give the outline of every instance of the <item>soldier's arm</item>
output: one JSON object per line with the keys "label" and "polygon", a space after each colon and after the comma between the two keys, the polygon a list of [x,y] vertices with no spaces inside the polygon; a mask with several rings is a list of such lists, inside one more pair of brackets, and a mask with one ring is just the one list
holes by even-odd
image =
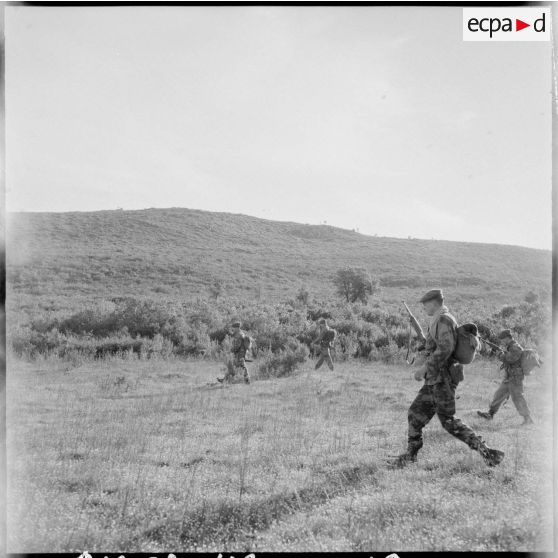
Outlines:
{"label": "soldier's arm", "polygon": [[513,344],[506,352],[501,355],[501,360],[506,364],[514,364],[521,360],[522,353],[522,349],[519,345]]}
{"label": "soldier's arm", "polygon": [[448,324],[441,320],[437,324],[437,333],[435,341],[436,345],[435,350],[428,355],[425,364],[428,372],[433,372],[440,368],[451,356],[455,349],[456,340],[453,328]]}

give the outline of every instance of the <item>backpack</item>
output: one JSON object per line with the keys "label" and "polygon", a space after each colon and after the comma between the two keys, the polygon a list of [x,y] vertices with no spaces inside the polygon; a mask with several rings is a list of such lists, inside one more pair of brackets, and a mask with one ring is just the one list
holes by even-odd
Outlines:
{"label": "backpack", "polygon": [[467,323],[460,326],[456,329],[457,338],[456,343],[456,347],[453,354],[454,358],[461,364],[465,364],[466,365],[472,363],[477,353],[481,347],[481,343],[478,337],[478,329],[476,325],[472,323]]}
{"label": "backpack", "polygon": [[245,354],[249,352],[251,350],[253,350],[255,344],[253,338],[244,332],[242,332],[241,344],[239,345],[237,350],[233,352],[238,353],[244,351]]}
{"label": "backpack", "polygon": [[472,323],[466,323],[458,327],[454,317],[448,314],[444,314],[443,316],[451,321],[456,328],[456,344],[452,357],[460,364],[468,364],[472,363],[477,353],[481,347],[481,343],[478,337],[478,329],[476,325]]}
{"label": "backpack", "polygon": [[534,369],[541,366],[542,360],[534,349],[526,349],[522,351],[521,362],[521,368],[524,375],[529,376]]}

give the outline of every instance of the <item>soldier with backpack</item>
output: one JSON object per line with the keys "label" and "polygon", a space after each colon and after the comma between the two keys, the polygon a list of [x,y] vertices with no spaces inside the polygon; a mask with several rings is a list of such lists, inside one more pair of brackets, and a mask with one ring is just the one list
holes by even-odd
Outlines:
{"label": "soldier with backpack", "polygon": [[319,346],[319,356],[315,366],[315,370],[318,370],[325,361],[332,372],[334,367],[330,351],[337,332],[332,328],[329,327],[325,319],[321,318],[318,322],[319,328],[318,337],[315,343]]}
{"label": "soldier with backpack", "polygon": [[510,396],[518,412],[524,419],[522,425],[526,425],[533,424],[529,407],[524,396],[523,380],[525,374],[522,365],[522,357],[525,352],[521,346],[513,339],[511,331],[507,329],[499,334],[498,338],[504,343],[505,351],[499,350],[498,357],[502,362],[501,369],[503,369],[505,374],[504,378],[494,395],[488,411],[477,411],[478,415],[488,420],[492,420],[494,416],[501,406]]}
{"label": "soldier with backpack", "polygon": [[410,407],[408,414],[408,444],[406,452],[396,457],[390,464],[397,467],[403,467],[417,459],[417,455],[423,444],[422,430],[436,414],[444,429],[449,433],[465,443],[472,449],[479,452],[487,465],[494,466],[500,463],[504,457],[504,453],[498,450],[489,448],[473,430],[456,417],[455,392],[457,385],[463,378],[463,367],[454,355],[457,346],[458,330],[456,321],[445,305],[442,290],[434,289],[426,293],[420,300],[431,321],[427,332],[425,349],[426,357],[425,364],[415,371],[415,380],[425,382]]}
{"label": "soldier with backpack", "polygon": [[246,353],[251,347],[251,338],[241,328],[240,322],[234,322],[232,325],[232,347],[233,359],[232,366],[228,368],[224,378],[216,378],[221,383],[232,380],[237,369],[241,369],[243,372],[245,384],[250,384],[250,378],[248,370],[246,366]]}

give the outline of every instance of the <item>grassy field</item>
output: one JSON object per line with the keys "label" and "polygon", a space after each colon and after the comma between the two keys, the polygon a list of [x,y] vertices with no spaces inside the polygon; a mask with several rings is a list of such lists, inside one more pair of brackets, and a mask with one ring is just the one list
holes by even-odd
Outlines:
{"label": "grassy field", "polygon": [[551,551],[552,450],[550,368],[527,380],[527,395],[539,424],[523,429],[510,402],[491,424],[475,416],[476,408],[485,408],[499,378],[496,364],[480,361],[467,368],[467,379],[459,388],[458,415],[482,434],[490,445],[507,452],[503,465],[490,470],[478,455],[443,431],[436,418],[426,429],[425,447],[417,464],[396,472],[386,467],[385,458],[405,448],[407,408],[419,387],[409,367],[358,362],[340,363],[335,370],[314,372],[310,361],[293,377],[220,387],[211,384],[221,372],[218,362],[170,360],[109,360],[77,364],[53,360],[26,362],[10,360],[8,380],[9,552],[108,550],[157,552],[165,550],[246,551],[319,551],[418,550]]}
{"label": "grassy field", "polygon": [[[549,369],[530,381],[527,393],[540,423],[524,430],[510,403],[492,424],[476,417],[476,408],[485,408],[498,380],[497,365],[483,360],[471,366],[459,400],[460,415],[507,456],[501,468],[488,469],[478,455],[443,431],[436,418],[430,425],[419,463],[399,472],[387,469],[385,458],[405,448],[407,409],[419,387],[406,365],[387,364],[401,359],[408,321],[399,301],[406,299],[416,311],[418,298],[427,288],[442,287],[459,320],[486,324],[493,331],[509,326],[526,342],[544,349],[550,329],[551,252],[517,247],[369,236],[333,227],[269,221],[245,216],[175,208],[62,214],[13,214],[8,217],[7,288],[8,339],[36,361],[11,359],[8,363],[9,551],[16,552],[72,551],[263,550],[551,550],[552,524],[550,510],[552,447]],[[241,319],[263,347],[278,352],[314,327],[315,311],[325,311],[340,332],[337,350],[340,361],[335,372],[313,372],[311,360],[294,376],[226,387],[212,385],[222,368],[217,360],[229,350],[219,334],[234,319]],[[363,307],[340,303],[330,278],[343,266],[364,267],[380,281],[381,290]],[[156,359],[90,359],[81,351],[54,352],[61,348],[138,341],[140,335]],[[214,360],[162,359],[169,354],[212,356]],[[302,286],[308,294],[309,304],[294,300]],[[540,297],[540,304],[524,302],[529,291]],[[120,308],[118,297],[134,297]]]}

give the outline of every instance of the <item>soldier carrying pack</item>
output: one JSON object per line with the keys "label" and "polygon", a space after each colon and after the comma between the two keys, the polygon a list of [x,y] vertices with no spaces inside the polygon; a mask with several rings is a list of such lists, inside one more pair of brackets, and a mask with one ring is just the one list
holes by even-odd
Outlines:
{"label": "soldier carrying pack", "polygon": [[501,367],[504,371],[504,377],[500,385],[494,394],[491,402],[488,411],[477,411],[477,415],[490,421],[510,396],[517,410],[524,420],[522,425],[529,425],[533,423],[530,410],[524,395],[523,379],[525,375],[529,375],[534,368],[542,363],[535,351],[529,349],[525,351],[513,337],[512,332],[506,328],[497,337],[504,342],[505,350],[497,346],[498,357],[502,362]]}
{"label": "soldier carrying pack", "polygon": [[[471,363],[479,343],[475,334],[476,327],[471,327],[467,324],[459,329],[455,319],[444,304],[444,298],[441,289],[431,289],[419,300],[424,306],[424,311],[431,318],[426,336],[422,332],[421,328],[417,326],[417,335],[425,338],[425,348],[426,359],[423,366],[416,370],[414,376],[416,380],[425,382],[408,410],[408,438],[407,451],[395,457],[391,464],[396,467],[403,467],[417,460],[417,455],[423,444],[423,429],[436,414],[443,428],[450,434],[465,443],[472,449],[479,452],[488,466],[498,465],[504,457],[504,453],[488,446],[472,429],[455,416],[456,410],[456,387],[463,378],[463,362]],[[409,313],[410,324],[415,328],[416,319]]]}
{"label": "soldier carrying pack", "polygon": [[325,361],[332,372],[334,367],[330,351],[336,336],[336,331],[327,325],[327,321],[323,318],[318,321],[319,333],[316,343],[319,347],[319,356],[315,366],[316,371]]}

